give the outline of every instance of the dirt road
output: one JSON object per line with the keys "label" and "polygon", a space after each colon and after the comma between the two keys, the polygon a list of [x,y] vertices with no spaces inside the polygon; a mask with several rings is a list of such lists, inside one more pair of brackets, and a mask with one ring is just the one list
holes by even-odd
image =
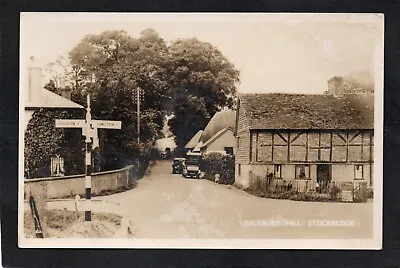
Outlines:
{"label": "dirt road", "polygon": [[144,238],[339,238],[370,238],[372,234],[373,203],[355,204],[303,202],[284,200],[267,199],[254,196],[233,187],[218,185],[206,180],[192,179],[186,179],[179,175],[171,175],[171,163],[167,161],[160,161],[152,170],[150,174],[141,179],[137,187],[129,191],[109,196],[101,197],[105,201],[125,204],[125,213],[131,217],[135,224],[135,237]]}

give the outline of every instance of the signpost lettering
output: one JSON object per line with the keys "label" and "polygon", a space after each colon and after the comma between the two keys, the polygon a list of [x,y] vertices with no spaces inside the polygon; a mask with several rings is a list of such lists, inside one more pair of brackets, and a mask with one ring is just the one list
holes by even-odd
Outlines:
{"label": "signpost lettering", "polygon": [[85,120],[81,120],[67,119],[56,119],[55,123],[57,128],[83,128],[85,125]]}
{"label": "signpost lettering", "polygon": [[116,121],[98,120],[92,120],[92,124],[94,127],[108,129],[121,129],[121,121]]}

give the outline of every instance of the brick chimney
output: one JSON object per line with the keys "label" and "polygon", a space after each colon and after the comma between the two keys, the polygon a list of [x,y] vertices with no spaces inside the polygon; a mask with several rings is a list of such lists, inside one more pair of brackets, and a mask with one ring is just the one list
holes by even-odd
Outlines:
{"label": "brick chimney", "polygon": [[42,71],[41,67],[40,67],[35,64],[34,57],[30,57],[29,72],[29,81],[27,98],[27,102],[30,104],[36,104],[40,102],[42,94]]}
{"label": "brick chimney", "polygon": [[344,85],[344,81],[343,77],[337,76],[335,76],[328,80],[328,94],[330,94],[336,97],[338,97],[343,96],[345,89]]}

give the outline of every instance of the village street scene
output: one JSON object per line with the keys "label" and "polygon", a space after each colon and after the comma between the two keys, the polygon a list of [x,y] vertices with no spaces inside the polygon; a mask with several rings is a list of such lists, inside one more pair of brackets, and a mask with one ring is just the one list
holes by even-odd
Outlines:
{"label": "village street scene", "polygon": [[[372,239],[374,234],[374,218],[375,190],[382,180],[374,175],[375,85],[376,45],[381,36],[379,24],[372,22],[355,23],[345,18],[341,20],[265,20],[261,18],[210,15],[209,21],[198,15],[160,15],[157,20],[145,15],[129,14],[109,20],[98,15],[70,17],[66,14],[50,15],[26,13],[21,18],[21,98],[23,105],[20,124],[23,131],[23,153],[20,205],[20,238],[38,238],[217,239]],[[50,33],[51,41],[45,38]]]}

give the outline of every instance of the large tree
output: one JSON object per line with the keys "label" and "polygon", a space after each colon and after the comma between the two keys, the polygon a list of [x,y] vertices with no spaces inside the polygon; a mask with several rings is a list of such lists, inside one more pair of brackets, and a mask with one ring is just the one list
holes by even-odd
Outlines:
{"label": "large tree", "polygon": [[195,38],[189,39],[180,39],[172,43],[169,47],[169,59],[168,79],[171,89],[171,97],[170,108],[174,115],[169,124],[173,133],[176,135],[176,140],[178,147],[182,148],[195,133],[200,129],[204,129],[209,119],[218,111],[224,107],[233,108],[234,100],[236,93],[236,85],[239,81],[239,72],[217,48],[209,43],[201,41]]}
{"label": "large tree", "polygon": [[[176,40],[168,45],[153,29],[145,29],[136,39],[123,31],[106,31],[99,34],[91,34],[84,37],[69,54],[69,63],[63,57],[46,67],[52,72],[52,80],[46,85],[47,89],[59,94],[66,88],[71,90],[72,100],[86,107],[86,96],[90,93],[92,106],[92,115],[94,119],[122,121],[122,130],[100,130],[100,145],[102,169],[113,169],[133,163],[135,159],[149,156],[154,141],[161,136],[166,114],[173,116],[169,123],[180,149],[200,129],[204,128],[210,118],[223,107],[232,107],[236,90],[235,86],[239,79],[239,73],[217,48],[210,44],[193,38]],[[32,160],[30,166],[39,166],[40,154],[52,153],[55,148],[61,148],[62,142],[69,142],[68,137],[61,135],[61,131],[48,127],[49,137],[42,149],[38,151],[35,139],[38,135],[45,135],[44,131],[35,130],[39,125],[50,126],[57,114],[47,115],[45,111],[36,113],[29,129],[27,145],[28,156],[33,151],[37,151],[37,160]],[[137,143],[137,112],[136,93],[140,87],[141,108],[140,121],[140,144]],[[48,121],[39,121],[40,116],[44,116]]]}
{"label": "large tree", "polygon": [[[94,118],[122,121],[122,129],[117,131],[102,131],[100,142],[102,148],[104,164],[107,168],[113,168],[127,164],[140,155],[148,154],[149,145],[161,136],[164,115],[162,107],[163,100],[167,98],[167,85],[165,79],[165,65],[167,46],[157,33],[152,30],[144,30],[137,39],[131,37],[124,31],[106,31],[97,35],[87,35],[70,53],[71,64],[80,76],[79,83],[73,90],[73,98],[77,101],[83,103],[87,92],[91,95],[93,102],[92,113]],[[135,94],[140,87],[141,100],[140,129],[140,137],[141,143],[137,145],[137,104]]]}

